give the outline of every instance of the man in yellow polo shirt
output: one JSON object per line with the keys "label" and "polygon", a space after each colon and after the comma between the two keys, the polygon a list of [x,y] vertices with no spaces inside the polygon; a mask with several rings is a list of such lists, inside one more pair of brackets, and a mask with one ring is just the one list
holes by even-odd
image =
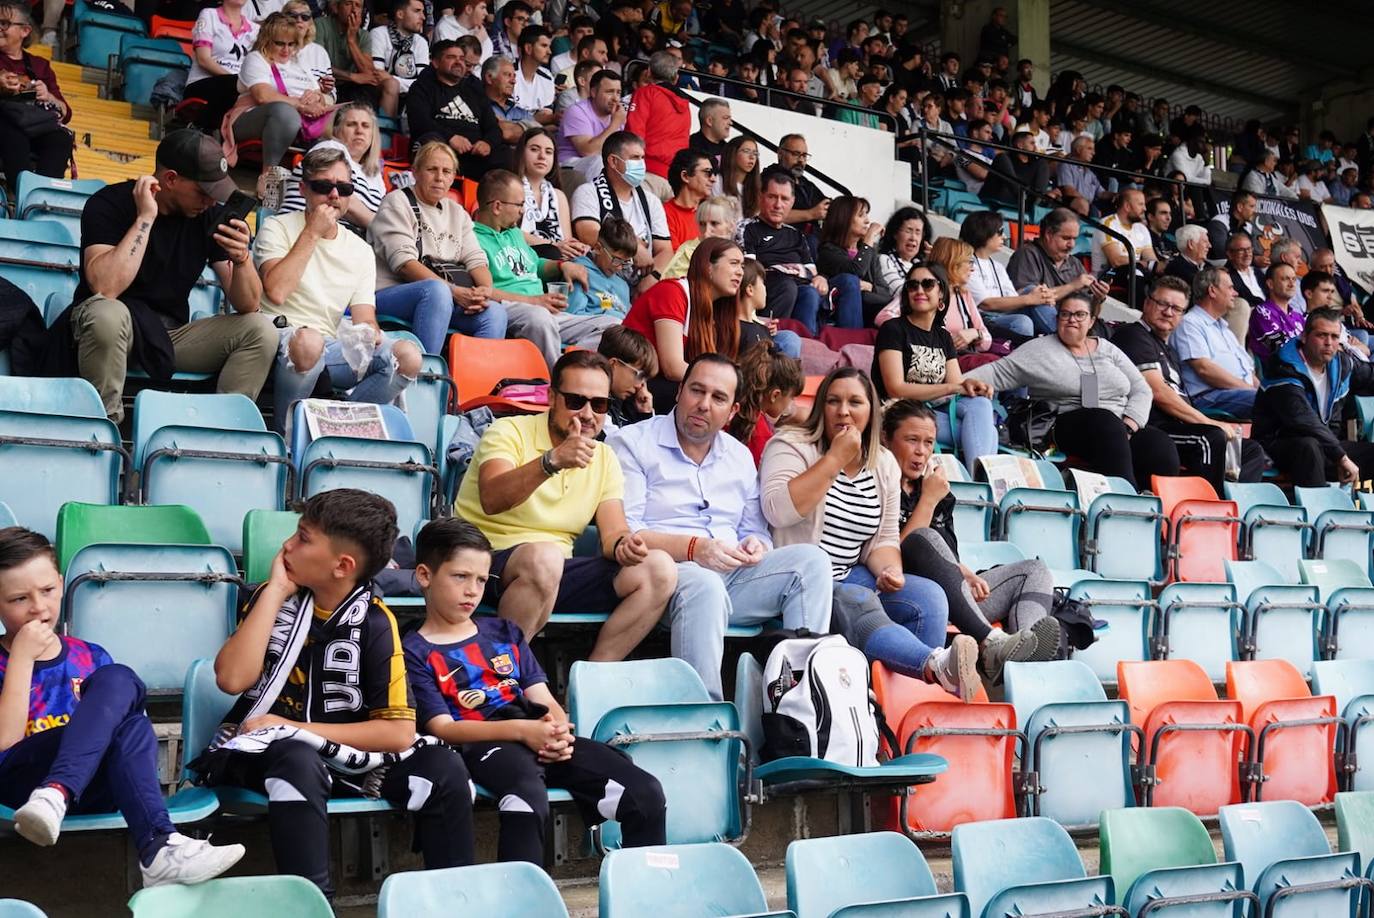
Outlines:
{"label": "man in yellow polo shirt", "polygon": [[[480,528],[495,549],[485,600],[498,606],[500,616],[516,623],[529,639],[538,634],[553,612],[609,612],[589,659],[610,662],[625,658],[659,621],[676,588],[676,566],[667,553],[651,549],[627,526],[623,506],[623,478],[617,455],[596,439],[608,411],[611,369],[605,358],[592,351],[572,351],[558,360],[552,372],[548,413],[498,419],[484,433],[459,491],[455,513]],[[574,540],[594,521],[599,531],[602,553],[596,557],[571,557]]]}

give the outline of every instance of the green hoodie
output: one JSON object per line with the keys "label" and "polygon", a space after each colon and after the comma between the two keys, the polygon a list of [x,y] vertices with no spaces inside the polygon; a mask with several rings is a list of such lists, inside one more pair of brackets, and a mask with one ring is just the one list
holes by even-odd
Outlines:
{"label": "green hoodie", "polygon": [[501,232],[479,222],[474,222],[474,231],[477,241],[486,255],[496,290],[531,296],[541,296],[545,291],[539,272],[543,261],[525,240],[521,229],[518,225]]}

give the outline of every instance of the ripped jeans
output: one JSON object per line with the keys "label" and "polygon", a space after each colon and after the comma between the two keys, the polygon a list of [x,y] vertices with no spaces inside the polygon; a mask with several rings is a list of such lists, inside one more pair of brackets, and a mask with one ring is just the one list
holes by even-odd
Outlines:
{"label": "ripped jeans", "polygon": [[334,388],[345,392],[347,400],[383,404],[392,403],[414,380],[401,374],[392,353],[395,340],[385,335],[360,378],[344,359],[341,342],[331,336],[325,336],[323,352],[313,366],[303,370],[296,368],[289,358],[289,344],[295,328],[282,329],[273,375],[274,399],[274,429],[283,434],[294,401],[310,397],[322,372],[328,371],[330,382]]}

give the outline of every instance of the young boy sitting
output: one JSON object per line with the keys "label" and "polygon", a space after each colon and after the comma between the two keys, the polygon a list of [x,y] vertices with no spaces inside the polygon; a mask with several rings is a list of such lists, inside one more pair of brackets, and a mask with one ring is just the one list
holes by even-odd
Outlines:
{"label": "young boy sitting", "polygon": [[546,677],[516,624],[497,617],[473,618],[489,575],[492,546],[475,526],[457,517],[429,522],[418,534],[416,575],[426,599],[425,624],[404,638],[406,667],[414,690],[422,730],[460,747],[473,778],[499,798],[498,860],[544,863],[544,839],[549,810],[547,787],[564,788],[573,795],[588,826],[610,819],[619,820],[626,847],[665,843],[665,802],[659,782],[615,748],[584,738],[574,738],[574,728],[548,688]]}
{"label": "young boy sitting", "polygon": [[278,871],[308,878],[332,897],[326,803],[331,794],[378,796],[415,815],[416,843],[427,869],[466,865],[474,861],[471,787],[462,759],[449,747],[416,735],[414,706],[408,688],[396,620],[372,587],[372,579],[388,560],[397,535],[395,507],[384,498],[361,490],[339,489],[318,494],[306,501],[297,530],[274,558],[269,579],[252,595],[245,618],[214,661],[218,686],[227,693],[242,695],[230,710],[208,753],[193,764],[209,783],[241,786],[267,794],[269,824]]}
{"label": "young boy sitting", "polygon": [[117,810],[124,816],[138,852],[144,887],[206,881],[233,866],[246,852],[242,844],[216,846],[178,834],[169,818],[158,779],[156,735],[144,709],[146,687],[129,667],[114,663],[103,647],[54,633],[64,591],[53,548],[41,534],[19,527],[0,529],[0,681],[0,804],[15,808],[15,831],[38,846],[54,845],[66,813],[104,813]]}
{"label": "young boy sitting", "polygon": [[611,365],[610,408],[606,428],[612,429],[634,423],[653,416],[653,399],[646,381],[658,374],[657,354],[652,344],[640,332],[621,326],[608,327],[598,344],[597,350]]}
{"label": "young boy sitting", "polygon": [[634,229],[627,221],[610,216],[601,224],[596,244],[589,253],[573,260],[587,269],[588,289],[574,284],[568,297],[567,313],[575,315],[603,315],[622,320],[630,308],[631,296],[629,285],[618,273],[627,265],[631,264],[638,249],[639,241]]}

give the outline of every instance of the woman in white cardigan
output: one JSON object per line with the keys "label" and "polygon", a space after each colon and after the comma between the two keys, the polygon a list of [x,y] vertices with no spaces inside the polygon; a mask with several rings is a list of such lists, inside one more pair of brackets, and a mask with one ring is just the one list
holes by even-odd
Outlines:
{"label": "woman in white cardigan", "polygon": [[948,649],[944,645],[949,608],[943,592],[933,581],[903,573],[899,536],[900,471],[894,458],[879,442],[878,402],[871,380],[860,370],[847,366],[831,372],[820,384],[809,419],[802,426],[782,428],[768,443],[761,460],[761,504],[776,545],[818,544],[830,557],[835,587],[835,627],[868,656],[903,674],[933,682],[969,701],[978,688],[976,642],[959,635]]}

